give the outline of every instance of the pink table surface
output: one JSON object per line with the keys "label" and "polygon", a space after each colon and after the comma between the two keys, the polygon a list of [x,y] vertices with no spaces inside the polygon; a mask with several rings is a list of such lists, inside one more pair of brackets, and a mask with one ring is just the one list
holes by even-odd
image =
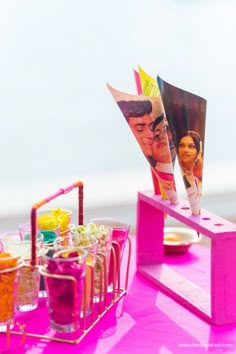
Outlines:
{"label": "pink table surface", "polygon": [[[133,353],[138,354],[201,353],[212,352],[217,353],[221,352],[236,353],[236,325],[215,326],[205,322],[164,294],[155,286],[136,272],[135,247],[135,237],[132,237],[132,254],[129,285],[126,297],[118,303],[118,307],[110,310],[84,339],[77,345],[54,342],[30,337],[26,337],[24,345],[16,349],[20,336],[11,335],[11,346],[6,351],[6,334],[0,334],[0,353],[31,353],[36,354],[63,353],[110,354]],[[209,289],[209,248],[201,245],[195,245],[190,248],[189,252],[183,255],[176,255],[166,256],[166,263],[188,279],[192,279],[206,290]],[[26,324],[26,333],[32,321],[39,329],[45,319],[44,311],[46,306],[41,302],[38,309],[26,314],[21,318],[21,322]]]}

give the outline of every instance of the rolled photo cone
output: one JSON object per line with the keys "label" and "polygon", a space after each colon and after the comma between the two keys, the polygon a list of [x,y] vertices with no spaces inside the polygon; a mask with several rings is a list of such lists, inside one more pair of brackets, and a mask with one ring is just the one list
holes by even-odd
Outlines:
{"label": "rolled photo cone", "polygon": [[178,202],[174,178],[174,174],[169,145],[167,131],[167,121],[164,114],[161,97],[148,97],[123,93],[107,85],[109,90],[121,111],[147,160],[158,179],[160,187],[172,203],[176,203]]}
{"label": "rolled photo cone", "polygon": [[[150,97],[150,96],[159,97],[160,95],[160,91],[157,80],[149,75],[139,66],[138,67],[138,72],[136,72],[135,80],[136,82],[137,91],[139,94],[140,87],[141,85],[142,95]],[[173,143],[169,128],[168,127],[168,121],[166,120],[167,137],[168,137],[170,152],[168,152],[169,156],[169,161],[171,158],[173,166],[174,167],[176,156],[176,152]],[[166,193],[165,191],[162,185],[162,184],[159,183],[158,179],[153,177],[154,192],[158,188],[157,184],[160,184],[159,189],[163,199],[170,199],[171,201],[170,194],[168,197],[168,190]],[[137,75],[139,75],[139,81],[140,85],[138,87],[137,84]],[[165,116],[164,108],[163,106],[163,112]],[[155,171],[154,169],[154,173],[155,175]]]}
{"label": "rolled photo cone", "polygon": [[206,100],[201,97],[167,83],[158,76],[157,80],[159,85],[163,104],[172,134],[183,179],[192,214],[196,215],[200,214],[200,206],[202,186],[204,150],[205,129],[206,111]]}
{"label": "rolled photo cone", "polygon": [[[137,93],[138,95],[142,95],[142,94],[146,95],[147,92],[145,91],[147,86],[148,86],[149,88],[149,76],[140,68],[142,67],[138,67],[138,71],[134,70],[134,75]],[[167,196],[161,188],[159,181],[155,173],[152,168],[151,166],[150,169],[152,177],[154,192],[156,194],[161,194],[163,199],[167,199],[168,198]],[[154,87],[158,87],[157,80],[156,83],[155,82]],[[156,96],[159,96],[160,94],[159,87],[158,89],[158,93]],[[147,77],[147,85],[146,84],[146,75]],[[153,84],[153,79],[152,81],[150,84]],[[143,91],[144,88],[145,94]],[[154,97],[155,95],[155,94],[153,95]]]}

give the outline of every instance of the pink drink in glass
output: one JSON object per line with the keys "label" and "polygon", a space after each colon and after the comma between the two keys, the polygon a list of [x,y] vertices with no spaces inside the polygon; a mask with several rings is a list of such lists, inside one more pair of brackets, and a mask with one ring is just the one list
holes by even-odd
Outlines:
{"label": "pink drink in glass", "polygon": [[44,269],[45,282],[47,294],[47,302],[51,328],[59,332],[75,332],[79,327],[80,311],[84,285],[85,269],[85,264],[87,255],[87,251],[78,248],[76,251],[65,250],[61,250],[55,253],[51,256],[46,255],[44,258],[45,262]]}
{"label": "pink drink in glass", "polygon": [[108,292],[113,292],[113,280],[117,283],[119,271],[126,242],[128,237],[130,226],[128,223],[121,221],[108,217],[103,218],[97,218],[91,219],[91,222],[98,224],[102,224],[112,228],[112,245],[114,250],[115,256],[116,269],[114,269],[115,265],[113,256],[111,255],[109,264],[108,283]]}

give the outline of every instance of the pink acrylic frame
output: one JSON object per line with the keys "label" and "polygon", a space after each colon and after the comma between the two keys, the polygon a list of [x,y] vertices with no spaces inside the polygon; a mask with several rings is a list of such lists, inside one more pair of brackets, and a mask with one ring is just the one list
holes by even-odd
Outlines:
{"label": "pink acrylic frame", "polygon": [[[153,283],[154,283],[165,293],[203,319],[217,325],[236,323],[236,225],[207,211],[202,209],[200,215],[192,215],[188,201],[182,199],[178,205],[171,204],[168,200],[163,199],[160,195],[154,195],[152,191],[138,192],[137,213],[137,271]],[[165,213],[182,223],[211,239],[211,248],[210,252],[211,256],[210,283],[210,293],[208,293],[197,285],[175,272],[168,266],[163,263],[164,257],[163,235]]]}

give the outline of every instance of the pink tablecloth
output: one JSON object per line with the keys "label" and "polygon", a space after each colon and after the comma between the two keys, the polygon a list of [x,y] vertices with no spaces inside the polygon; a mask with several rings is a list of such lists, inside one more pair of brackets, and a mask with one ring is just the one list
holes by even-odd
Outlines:
{"label": "pink tablecloth", "polygon": [[[126,297],[118,303],[118,307],[110,310],[87,336],[77,345],[47,341],[30,337],[26,337],[24,345],[20,346],[17,350],[15,349],[20,340],[20,336],[12,335],[10,339],[10,347],[6,352],[6,334],[0,334],[0,353],[19,353],[47,354],[51,353],[110,354],[132,353],[139,354],[164,354],[220,352],[236,353],[236,325],[216,326],[206,323],[162,293],[153,285],[136,272],[135,257],[135,238],[133,237],[133,245],[129,287]],[[209,286],[208,278],[209,268],[209,249],[200,245],[194,245],[185,255],[167,256],[165,262],[190,280],[195,273],[195,280],[206,290]],[[33,320],[40,327],[44,320],[42,308],[46,306],[42,302],[38,309],[27,314],[20,320],[26,324],[26,332]]]}

